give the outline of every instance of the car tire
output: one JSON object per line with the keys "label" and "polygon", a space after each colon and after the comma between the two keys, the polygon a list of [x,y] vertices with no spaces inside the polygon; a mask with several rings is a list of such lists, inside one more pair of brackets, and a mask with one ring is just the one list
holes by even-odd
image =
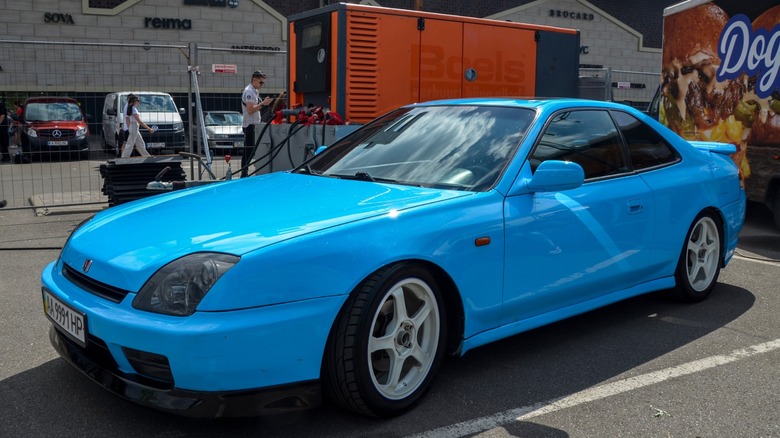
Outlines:
{"label": "car tire", "polygon": [[348,298],[331,333],[324,358],[323,371],[325,392],[339,405],[365,415],[377,417],[389,417],[403,413],[417,404],[430,387],[444,353],[447,323],[440,291],[432,275],[417,265],[402,263],[383,268],[364,280]]}
{"label": "car tire", "polygon": [[716,284],[721,267],[723,241],[721,220],[716,214],[707,211],[699,214],[693,222],[687,233],[675,274],[676,284],[675,290],[677,297],[686,302],[697,302],[707,298]]}

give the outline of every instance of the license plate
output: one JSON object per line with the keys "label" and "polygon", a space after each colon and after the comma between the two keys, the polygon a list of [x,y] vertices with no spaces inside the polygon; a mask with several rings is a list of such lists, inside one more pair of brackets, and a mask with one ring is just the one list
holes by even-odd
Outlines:
{"label": "license plate", "polygon": [[147,147],[158,148],[166,147],[164,142],[151,142],[146,144]]}
{"label": "license plate", "polygon": [[45,313],[50,320],[58,327],[62,329],[69,337],[83,347],[86,347],[86,315],[65,304],[53,295],[44,289],[43,292],[43,304]]}
{"label": "license plate", "polygon": [[49,141],[48,140],[47,145],[52,146],[64,146],[68,145],[68,141]]}

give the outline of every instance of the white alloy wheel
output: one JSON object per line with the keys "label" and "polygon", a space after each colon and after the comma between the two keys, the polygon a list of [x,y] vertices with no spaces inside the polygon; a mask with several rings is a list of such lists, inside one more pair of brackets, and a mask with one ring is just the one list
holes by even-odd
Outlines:
{"label": "white alloy wheel", "polygon": [[438,350],[440,331],[440,322],[439,307],[435,295],[427,283],[417,278],[404,278],[388,290],[372,319],[370,336],[368,340],[367,356],[371,378],[376,390],[388,399],[395,400],[403,399],[413,392],[424,382],[430,371]]}
{"label": "white alloy wheel", "polygon": [[697,293],[707,290],[714,282],[717,277],[720,261],[720,237],[717,225],[709,216],[703,216],[696,222],[688,237],[685,257],[688,282]]}
{"label": "white alloy wheel", "polygon": [[715,211],[705,210],[695,218],[686,235],[678,261],[675,273],[676,286],[674,291],[679,299],[689,302],[697,302],[707,298],[716,285],[721,267],[723,239],[721,235],[722,231],[721,218]]}
{"label": "white alloy wheel", "polygon": [[362,414],[377,417],[391,417],[405,412],[418,403],[431,386],[446,349],[447,331],[447,312],[436,277],[425,267],[408,262],[400,262],[379,269],[362,281],[346,301],[331,331],[323,362],[323,378],[325,392],[333,401],[346,408]]}

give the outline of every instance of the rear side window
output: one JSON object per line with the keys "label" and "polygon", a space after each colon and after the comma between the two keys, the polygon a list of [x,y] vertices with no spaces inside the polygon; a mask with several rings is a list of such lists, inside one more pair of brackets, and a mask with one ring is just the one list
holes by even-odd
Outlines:
{"label": "rear side window", "polygon": [[670,147],[658,133],[634,117],[626,113],[616,111],[612,113],[619,128],[627,144],[629,156],[632,166],[636,170],[641,170],[665,165],[676,162],[678,159],[676,152]]}
{"label": "rear side window", "polygon": [[533,169],[545,160],[560,160],[574,162],[581,165],[585,174],[585,179],[599,178],[629,172],[629,165],[623,149],[622,141],[613,121],[608,112],[601,110],[581,110],[558,113],[554,116],[546,128],[537,147],[530,159]]}

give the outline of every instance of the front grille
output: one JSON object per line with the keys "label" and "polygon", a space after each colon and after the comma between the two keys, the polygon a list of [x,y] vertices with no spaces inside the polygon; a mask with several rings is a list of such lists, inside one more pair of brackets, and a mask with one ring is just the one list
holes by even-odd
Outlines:
{"label": "front grille", "polygon": [[88,292],[106,299],[113,302],[118,303],[122,301],[129,291],[117,288],[98,281],[91,278],[74,269],[67,264],[63,264],[63,276],[77,286]]}
{"label": "front grille", "polygon": [[173,130],[173,125],[171,124],[161,124],[149,123],[150,126],[155,126],[157,127],[156,132],[174,131]]}
{"label": "front grille", "polygon": [[[63,139],[75,138],[75,131],[71,129],[42,129],[38,131],[39,137],[46,138]],[[54,135],[55,131],[59,131],[58,135]]]}

